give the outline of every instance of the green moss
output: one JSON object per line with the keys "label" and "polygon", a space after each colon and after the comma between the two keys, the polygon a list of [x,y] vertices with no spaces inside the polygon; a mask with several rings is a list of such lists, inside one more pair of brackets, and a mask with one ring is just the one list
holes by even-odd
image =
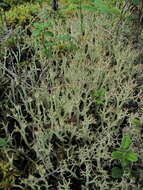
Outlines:
{"label": "green moss", "polygon": [[21,5],[19,4],[29,3],[30,1],[30,3],[34,1],[32,0],[5,0],[6,4],[7,2],[10,6]]}
{"label": "green moss", "polygon": [[28,3],[18,6],[13,7],[10,11],[6,12],[6,20],[7,26],[13,27],[18,26],[22,26],[28,24],[30,20],[36,16],[39,10],[40,9],[39,4],[33,4]]}

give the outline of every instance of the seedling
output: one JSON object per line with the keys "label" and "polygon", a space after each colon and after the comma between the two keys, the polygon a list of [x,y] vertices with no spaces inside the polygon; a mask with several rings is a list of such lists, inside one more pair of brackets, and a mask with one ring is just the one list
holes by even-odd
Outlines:
{"label": "seedling", "polygon": [[128,136],[123,136],[121,143],[121,144],[120,148],[113,152],[112,153],[112,157],[113,159],[117,159],[120,160],[121,166],[121,168],[117,167],[112,168],[112,177],[115,178],[120,178],[125,174],[129,174],[131,172],[130,163],[132,163],[138,161],[138,157],[134,152],[129,149],[130,145],[132,142],[131,138]]}
{"label": "seedling", "polygon": [[95,98],[96,103],[99,105],[100,105],[104,104],[105,100],[105,94],[107,91],[107,89],[103,88],[99,88],[101,89],[96,90],[98,91],[92,92],[92,97]]}
{"label": "seedling", "polygon": [[53,55],[54,48],[59,46],[60,45],[66,46],[67,44],[67,47],[71,47],[70,46],[75,48],[75,46],[73,42],[74,39],[75,41],[75,38],[68,34],[58,35],[57,33],[56,37],[53,31],[53,24],[49,23],[45,24],[38,23],[34,23],[33,26],[33,33],[32,35],[35,40],[36,45],[37,49],[40,49],[43,55],[50,57]]}
{"label": "seedling", "polygon": [[34,23],[33,25],[34,29],[33,34],[32,34],[35,39],[37,48],[41,48],[42,53],[47,56],[51,56],[52,54],[52,48],[54,45],[55,44],[53,40],[54,34],[52,30],[51,30],[53,25],[50,23],[44,24],[38,23]]}

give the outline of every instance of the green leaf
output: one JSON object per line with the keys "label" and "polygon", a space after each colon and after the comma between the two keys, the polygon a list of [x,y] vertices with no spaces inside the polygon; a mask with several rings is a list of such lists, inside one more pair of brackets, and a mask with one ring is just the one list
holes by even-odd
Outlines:
{"label": "green leaf", "polygon": [[40,25],[44,28],[54,27],[53,26],[53,24],[49,23],[45,23]]}
{"label": "green leaf", "polygon": [[97,104],[99,105],[104,103],[105,101],[105,99],[101,98],[97,98],[96,101]]}
{"label": "green leaf", "polygon": [[121,178],[123,175],[123,170],[122,169],[118,167],[114,167],[113,169],[112,167],[112,177],[115,178]]}
{"label": "green leaf", "polygon": [[33,30],[32,36],[35,37],[39,37],[41,34],[42,33],[36,30],[34,32]]}
{"label": "green leaf", "polygon": [[45,41],[46,47],[51,48],[55,45],[57,44],[55,42]]}
{"label": "green leaf", "polygon": [[95,6],[86,5],[82,5],[82,8],[86,11],[94,12],[98,10],[97,9]]}
{"label": "green leaf", "polygon": [[54,26],[50,23],[34,23],[32,26],[37,30],[43,31],[44,29]]}
{"label": "green leaf", "polygon": [[107,90],[105,88],[101,88],[95,92],[95,97],[100,97],[104,96]]}
{"label": "green leaf", "polygon": [[124,157],[124,153],[120,151],[114,151],[114,153],[113,151],[111,155],[113,159],[123,159]]}
{"label": "green leaf", "polygon": [[132,141],[130,137],[128,136],[123,136],[121,144],[120,149],[125,150],[127,150],[129,147]]}
{"label": "green leaf", "polygon": [[50,31],[45,31],[44,34],[46,37],[53,37],[54,35],[54,33]]}
{"label": "green leaf", "polygon": [[105,4],[106,3],[101,0],[94,0],[95,6],[103,13],[110,14],[110,10],[109,7]]}
{"label": "green leaf", "polygon": [[121,163],[122,168],[124,168],[128,166],[130,162],[131,161],[125,160],[127,159],[123,159],[122,158]]}
{"label": "green leaf", "polygon": [[101,13],[109,15],[113,15],[111,16],[116,15],[114,16],[120,15],[121,12],[120,9],[119,9],[116,7],[110,8],[107,2],[109,1],[106,2],[102,0],[93,0],[95,5],[94,5]]}
{"label": "green leaf", "polygon": [[6,139],[2,138],[0,138],[0,147],[6,146],[7,144],[7,143]]}
{"label": "green leaf", "polygon": [[121,12],[120,9],[116,8],[118,7],[114,7],[110,9],[111,13],[116,15],[120,15]]}
{"label": "green leaf", "polygon": [[60,35],[58,38],[58,40],[65,41],[71,40],[75,38],[73,37],[72,36],[67,34],[68,35]]}
{"label": "green leaf", "polygon": [[41,51],[43,55],[47,56],[48,57],[52,57],[52,53],[51,49],[44,49],[44,47]]}
{"label": "green leaf", "polygon": [[131,152],[127,152],[126,157],[126,159],[132,162],[134,162],[138,161],[138,157],[134,152],[130,151]]}

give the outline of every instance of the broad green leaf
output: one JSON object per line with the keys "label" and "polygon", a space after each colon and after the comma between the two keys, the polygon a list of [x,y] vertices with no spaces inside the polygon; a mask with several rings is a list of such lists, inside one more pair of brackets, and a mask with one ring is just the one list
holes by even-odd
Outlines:
{"label": "broad green leaf", "polygon": [[97,104],[99,105],[104,103],[105,101],[105,99],[101,98],[97,98],[96,101]]}
{"label": "broad green leaf", "polygon": [[122,169],[118,167],[114,167],[113,169],[112,167],[112,177],[115,178],[121,178],[123,175],[123,170]]}
{"label": "broad green leaf", "polygon": [[130,151],[131,152],[127,152],[126,157],[126,159],[132,162],[134,162],[138,161],[138,157],[134,152]]}
{"label": "broad green leaf", "polygon": [[0,138],[0,147],[6,146],[7,144],[7,143],[6,139],[2,138]]}
{"label": "broad green leaf", "polygon": [[123,152],[119,151],[114,151],[114,153],[113,151],[111,155],[113,159],[123,159],[124,157],[124,156]]}
{"label": "broad green leaf", "polygon": [[104,97],[107,90],[104,88],[100,88],[100,89],[95,92],[94,92],[92,96],[96,98],[96,103],[99,104],[103,104],[105,100]]}
{"label": "broad green leaf", "polygon": [[44,34],[46,37],[53,37],[54,35],[54,33],[50,31],[45,31]]}
{"label": "broad green leaf", "polygon": [[101,88],[95,92],[95,97],[99,97],[104,96],[107,90],[105,88]]}
{"label": "broad green leaf", "polygon": [[124,168],[128,166],[130,162],[131,161],[125,160],[127,159],[122,159],[121,162],[121,166]]}
{"label": "broad green leaf", "polygon": [[132,141],[130,137],[128,136],[123,136],[121,144],[120,149],[127,150],[129,147]]}

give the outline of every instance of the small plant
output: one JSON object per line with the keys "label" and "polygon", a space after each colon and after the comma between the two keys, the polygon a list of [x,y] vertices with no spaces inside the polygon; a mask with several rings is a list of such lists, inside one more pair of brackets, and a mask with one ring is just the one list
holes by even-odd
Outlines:
{"label": "small plant", "polygon": [[105,100],[105,94],[107,91],[107,89],[105,88],[101,88],[96,91],[91,93],[93,94],[91,94],[92,96],[95,100],[98,105],[100,105],[104,104]]}
{"label": "small plant", "polygon": [[75,42],[75,38],[68,34],[64,34],[60,35],[56,34],[55,36],[55,33],[53,29],[53,24],[49,23],[42,24],[40,23],[35,23],[33,24],[34,30],[33,28],[33,33],[32,35],[36,45],[36,47],[38,50],[39,48],[43,56],[51,57],[52,56],[54,51],[60,49],[62,53],[62,50],[66,52],[66,51],[70,50],[71,51],[74,49],[76,49],[76,46],[74,42]]}
{"label": "small plant", "polygon": [[38,23],[34,23],[33,25],[34,29],[33,34],[34,40],[35,38],[37,48],[39,48],[40,47],[43,54],[49,56],[53,55],[52,54],[52,48],[55,43],[53,40],[54,34],[51,29],[53,25],[49,23],[44,24]]}
{"label": "small plant", "polygon": [[122,174],[129,174],[131,172],[130,163],[138,161],[138,157],[134,152],[129,149],[130,145],[132,142],[131,138],[128,136],[123,136],[120,148],[113,152],[112,153],[112,157],[113,159],[117,159],[120,160],[121,166],[121,168],[117,167],[113,167],[112,170],[112,177],[115,178],[120,178],[124,175]]}

